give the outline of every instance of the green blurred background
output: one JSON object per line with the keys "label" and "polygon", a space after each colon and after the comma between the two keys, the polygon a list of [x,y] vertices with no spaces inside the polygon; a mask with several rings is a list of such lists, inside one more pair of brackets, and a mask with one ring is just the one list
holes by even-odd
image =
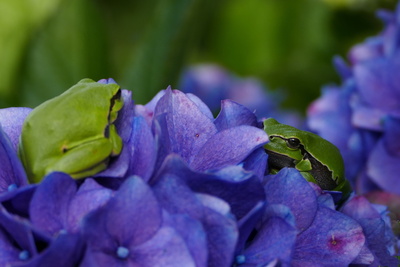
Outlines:
{"label": "green blurred background", "polygon": [[339,55],[345,57],[351,46],[362,41],[368,36],[375,35],[382,29],[382,23],[374,16],[377,8],[394,9],[397,1],[393,0],[151,0],[144,1],[68,0],[0,0],[0,107],[21,106],[34,107],[46,100],[59,94],[83,78],[99,79],[112,77],[124,88],[131,89],[136,103],[146,103],[160,90],[170,85],[177,89],[180,75],[185,67],[199,63],[217,63],[239,76],[251,76],[259,78],[272,90],[286,90],[288,97],[284,103],[286,107],[295,108],[302,112],[309,103],[319,96],[321,85],[341,82],[332,65],[332,56]]}

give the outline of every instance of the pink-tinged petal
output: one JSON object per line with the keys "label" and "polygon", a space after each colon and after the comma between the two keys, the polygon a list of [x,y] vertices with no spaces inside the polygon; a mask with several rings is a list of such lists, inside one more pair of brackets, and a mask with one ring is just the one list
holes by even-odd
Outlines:
{"label": "pink-tinged petal", "polygon": [[348,266],[359,254],[365,242],[365,238],[362,227],[354,220],[339,212],[323,207],[319,207],[314,220],[311,226],[297,237],[295,250],[293,257],[292,266],[296,267],[311,266],[319,266],[315,264],[323,264],[323,266]]}
{"label": "pink-tinged petal", "polygon": [[361,196],[357,196],[353,198],[343,207],[342,212],[358,221],[362,227],[366,238],[366,246],[371,251],[374,256],[374,261],[373,266],[383,265],[384,266],[394,266],[398,263],[394,256],[394,248],[396,238],[393,233],[389,221],[384,219],[386,219],[387,215],[375,206],[370,203],[367,199]]}

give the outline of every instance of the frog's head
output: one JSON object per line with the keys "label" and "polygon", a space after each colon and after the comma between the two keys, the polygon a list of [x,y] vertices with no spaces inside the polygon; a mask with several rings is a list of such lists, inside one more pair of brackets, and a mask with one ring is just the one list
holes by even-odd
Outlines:
{"label": "frog's head", "polygon": [[264,129],[267,134],[269,138],[269,142],[264,146],[265,150],[269,156],[269,163],[273,169],[277,169],[278,170],[284,167],[295,167],[296,163],[303,158],[302,149],[304,150],[304,147],[299,138],[299,134],[300,130],[297,129],[288,125],[282,124],[272,118],[264,120]]}

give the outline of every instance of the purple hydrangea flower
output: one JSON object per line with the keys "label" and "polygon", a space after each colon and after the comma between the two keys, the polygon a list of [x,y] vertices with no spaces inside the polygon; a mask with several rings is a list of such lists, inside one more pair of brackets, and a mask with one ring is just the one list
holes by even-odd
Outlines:
{"label": "purple hydrangea flower", "polygon": [[87,242],[87,246],[81,266],[175,266],[179,265],[188,266],[195,266],[195,262],[191,255],[189,248],[185,245],[185,239],[170,225],[164,222],[162,209],[156,198],[150,188],[141,178],[136,177],[132,177],[127,179],[116,193],[114,197],[103,207],[97,210],[88,216],[83,227],[83,234]]}
{"label": "purple hydrangea flower", "polygon": [[239,266],[261,266],[278,263],[282,266],[346,266],[353,262],[361,252],[365,242],[365,238],[362,227],[353,219],[338,211],[332,209],[333,199],[330,205],[319,201],[314,189],[301,175],[297,170],[284,168],[278,174],[268,176],[265,184],[266,204],[263,215],[256,228],[256,235],[249,240],[242,254],[235,257]]}
{"label": "purple hydrangea flower", "polygon": [[378,35],[368,39],[363,43],[356,46],[349,53],[349,67],[342,59],[336,58],[335,63],[339,72],[342,76],[343,84],[339,87],[331,87],[325,88],[321,97],[309,106],[308,113],[308,124],[311,129],[339,147],[346,163],[346,176],[352,183],[357,192],[361,194],[378,190],[388,191],[400,195],[400,185],[397,180],[396,166],[400,165],[400,158],[398,140],[400,132],[400,89],[398,79],[398,73],[400,69],[400,44],[398,40],[400,5],[394,13],[380,11],[379,16],[385,21],[385,29]]}
{"label": "purple hydrangea flower", "polygon": [[353,198],[343,207],[342,212],[347,215],[358,221],[362,227],[366,238],[365,250],[369,250],[373,256],[371,262],[371,266],[396,266],[399,262],[392,256],[395,252],[395,248],[396,238],[391,230],[390,223],[387,219],[387,208],[383,206],[373,205],[365,198],[361,196],[358,196]]}
{"label": "purple hydrangea flower", "polygon": [[[123,90],[124,109],[119,112],[116,127],[124,143],[123,151],[104,172],[77,181],[63,173],[50,173],[41,183],[34,185],[22,184],[13,191],[0,193],[0,254],[4,256],[4,262],[14,262],[23,266],[150,266],[278,266],[345,266],[352,264],[391,263],[395,238],[390,233],[390,226],[382,208],[371,212],[367,203],[358,203],[356,198],[349,201],[341,211],[336,210],[332,195],[322,191],[317,185],[309,183],[294,169],[283,169],[278,174],[265,176],[267,168],[267,156],[263,148],[268,138],[254,112],[232,100],[222,100],[220,114],[215,119],[209,107],[196,96],[168,88],[160,92],[147,105],[133,105],[130,92]],[[18,158],[7,137],[3,133],[1,156],[12,166],[18,166]],[[12,175],[22,171],[21,167],[5,168],[0,182],[17,181]],[[388,134],[381,144],[391,154],[387,145],[397,136]],[[385,237],[382,241],[371,230],[378,227]],[[104,83],[116,82],[111,79],[98,81]],[[395,127],[392,121],[388,121],[386,127]],[[375,139],[371,138],[370,147],[372,152]],[[347,134],[354,134],[350,126]]]}
{"label": "purple hydrangea flower", "polygon": [[202,64],[190,68],[185,71],[182,76],[179,88],[186,93],[191,93],[197,96],[208,105],[212,112],[217,113],[219,110],[221,100],[228,99],[232,100],[243,105],[256,114],[258,118],[269,117],[273,117],[282,122],[296,127],[302,127],[302,120],[297,112],[284,110],[279,107],[284,97],[280,92],[272,92],[267,90],[260,81],[254,78],[238,78],[222,68],[216,65],[210,64]]}

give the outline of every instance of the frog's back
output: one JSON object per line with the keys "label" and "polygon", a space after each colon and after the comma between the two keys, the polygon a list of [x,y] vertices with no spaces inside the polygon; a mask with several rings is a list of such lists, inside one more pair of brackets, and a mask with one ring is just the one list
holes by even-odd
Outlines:
{"label": "frog's back", "polygon": [[[34,109],[27,117],[24,123],[20,139],[19,153],[24,164],[28,164],[25,158],[30,158],[35,157],[37,162],[50,161],[63,153],[64,146],[74,146],[74,143],[88,141],[103,137],[108,126],[109,114],[111,104],[110,100],[114,91],[113,88],[120,87],[116,84],[100,84],[88,79],[84,79],[74,86],[62,94],[43,103]],[[63,131],[74,132],[70,135],[64,134]],[[48,140],[43,140],[43,136],[48,136]]]}

